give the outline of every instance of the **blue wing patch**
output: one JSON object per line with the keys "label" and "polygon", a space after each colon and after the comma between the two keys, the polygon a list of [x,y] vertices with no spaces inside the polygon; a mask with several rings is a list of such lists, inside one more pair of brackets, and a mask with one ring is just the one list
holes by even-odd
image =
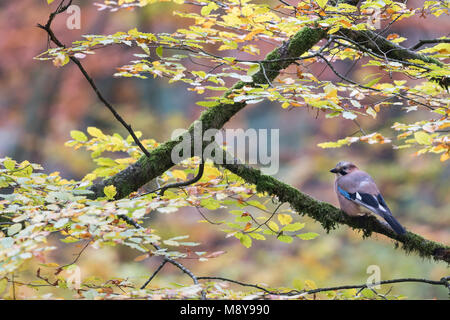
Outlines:
{"label": "blue wing patch", "polygon": [[381,194],[375,195],[364,193],[357,192],[353,193],[349,193],[338,186],[337,188],[339,193],[347,199],[365,207],[368,209],[384,218],[394,231],[399,234],[404,234],[406,231],[402,225],[393,217],[385,201]]}
{"label": "blue wing patch", "polygon": [[[367,193],[363,193],[359,192],[350,193],[344,190],[338,186],[338,189],[339,193],[347,199],[351,201],[353,201],[364,206],[369,209],[373,211],[377,211],[375,210],[380,209],[383,211],[386,211],[386,209],[382,207],[385,206],[384,200],[380,201],[373,195]],[[380,194],[378,198],[382,198]]]}
{"label": "blue wing patch", "polygon": [[352,200],[352,197],[350,195],[350,193],[349,193],[338,186],[337,188],[338,188],[339,193],[345,197],[346,199],[351,200]]}

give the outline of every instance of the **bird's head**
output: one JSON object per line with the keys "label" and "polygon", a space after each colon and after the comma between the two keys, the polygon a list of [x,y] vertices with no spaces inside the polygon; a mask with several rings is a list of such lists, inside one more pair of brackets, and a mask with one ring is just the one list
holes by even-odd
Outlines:
{"label": "bird's head", "polygon": [[334,173],[338,176],[342,176],[347,174],[353,171],[359,169],[353,163],[346,161],[341,161],[334,167],[336,168],[331,169],[330,172]]}

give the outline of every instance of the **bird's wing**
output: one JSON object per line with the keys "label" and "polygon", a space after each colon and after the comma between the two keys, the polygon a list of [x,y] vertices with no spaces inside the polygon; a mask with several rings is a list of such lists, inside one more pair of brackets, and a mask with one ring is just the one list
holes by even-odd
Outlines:
{"label": "bird's wing", "polygon": [[366,208],[375,213],[381,215],[380,212],[386,213],[390,213],[390,211],[386,204],[384,200],[380,201],[379,199],[383,199],[381,195],[382,194],[375,195],[361,191],[349,192],[345,190],[338,185],[338,192],[347,199],[360,205]]}
{"label": "bird's wing", "polygon": [[361,171],[343,176],[341,180],[337,185],[337,190],[344,198],[364,207],[378,215],[388,222],[388,223],[396,233],[402,234],[406,232],[406,231],[392,215],[392,214],[384,199],[373,180],[367,173]]}

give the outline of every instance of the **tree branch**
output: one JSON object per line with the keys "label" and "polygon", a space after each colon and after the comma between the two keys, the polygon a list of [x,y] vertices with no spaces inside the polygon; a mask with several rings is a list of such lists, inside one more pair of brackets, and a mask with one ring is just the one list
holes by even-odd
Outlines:
{"label": "tree branch", "polygon": [[396,233],[373,216],[361,216],[353,217],[346,214],[339,209],[328,203],[319,201],[289,185],[282,182],[270,176],[264,175],[258,170],[242,164],[228,164],[226,163],[221,165],[232,172],[244,179],[247,183],[254,184],[258,192],[265,192],[270,195],[278,197],[279,201],[289,203],[293,209],[302,215],[307,215],[320,223],[327,232],[335,229],[339,224],[348,226],[354,229],[363,231],[365,237],[369,237],[373,232],[382,234],[402,244],[402,248],[406,253],[414,252],[423,257],[444,261],[450,264],[450,247],[443,244],[428,240],[416,234],[411,232],[401,235]]}
{"label": "tree branch", "polygon": [[[198,281],[197,277],[187,268],[184,265],[177,261],[173,259],[166,256],[163,256],[163,260],[165,263],[162,263],[149,279],[144,285],[142,288],[144,288],[154,277],[160,271],[166,262],[167,262],[173,265],[189,276],[193,281],[195,285],[199,284]],[[135,221],[127,216],[125,215],[119,215],[118,217],[138,229],[142,229],[143,227]],[[152,246],[157,250],[161,250],[161,247],[155,243],[152,243]],[[202,299],[206,299],[206,298],[204,290],[202,290]]]}
{"label": "tree branch", "polygon": [[142,285],[140,289],[145,289],[145,288],[157,274],[164,266],[167,262],[167,260],[163,260],[159,267],[158,267],[148,280]]}
{"label": "tree branch", "polygon": [[[256,185],[258,191],[267,193],[278,197],[281,202],[288,202],[299,214],[306,214],[320,222],[327,232],[335,229],[338,224],[344,224],[356,229],[363,230],[365,236],[369,236],[373,232],[383,234],[403,244],[403,249],[407,252],[417,252],[420,256],[450,262],[450,248],[442,244],[427,240],[409,231],[404,235],[398,235],[373,217],[350,217],[330,204],[318,201],[292,187],[269,176],[262,175],[260,171],[240,164],[223,164],[225,168],[240,176],[247,182]],[[151,180],[165,172],[174,165],[171,155],[172,149],[181,141],[182,137],[171,140],[148,152],[135,163],[112,177],[94,185],[90,189],[95,192],[89,198],[96,198],[104,195],[103,188],[109,185],[114,185],[117,191],[116,200],[125,197]],[[252,83],[237,82],[222,98],[228,98],[233,91],[248,85],[256,87],[262,84],[269,84],[277,77],[279,73],[318,42],[327,36],[326,31],[322,29],[305,27],[297,33],[287,42],[270,52],[261,63],[262,68],[252,76]],[[383,55],[388,59],[394,59],[404,61],[411,59],[418,59],[441,66],[441,62],[399,46],[371,31],[356,31],[343,28],[340,33],[375,53]],[[219,129],[238,112],[246,106],[245,102],[228,103],[219,101],[217,105],[203,112],[198,120],[191,125],[188,131],[193,139],[195,125],[201,124],[202,133],[209,129]],[[76,58],[71,56],[72,61],[78,66],[92,86],[101,100],[124,126],[132,133],[131,127],[125,123],[98,91],[92,81]],[[46,25],[40,27],[47,31],[51,40],[59,46],[63,46],[54,35],[50,28],[51,20],[62,10],[59,6],[57,10],[51,14]],[[177,261],[168,261],[176,265]],[[196,281],[192,274],[186,272]],[[202,156],[196,154],[192,156]]]}
{"label": "tree branch", "polygon": [[237,284],[241,286],[250,287],[261,291],[265,294],[283,296],[291,296],[302,295],[302,296],[321,292],[341,290],[350,289],[361,289],[370,288],[371,285],[383,285],[397,283],[424,283],[432,285],[444,286],[448,289],[450,295],[450,285],[449,283],[450,277],[444,277],[439,280],[440,281],[424,279],[416,278],[403,278],[387,280],[380,281],[379,283],[368,284],[346,285],[331,287],[326,287],[309,290],[292,290],[285,292],[276,291],[270,290],[261,286],[253,284],[249,284],[242,282],[222,277],[204,276],[206,277],[198,277],[199,280],[218,280]]}
{"label": "tree branch", "polygon": [[407,60],[421,60],[427,63],[435,64],[442,67],[443,63],[438,60],[422,54],[419,54],[409,49],[396,44],[388,40],[382,36],[370,30],[363,30],[359,31],[348,29],[341,29],[338,33],[348,38],[376,54],[384,56],[387,59],[394,59],[398,61],[402,61],[407,62]]}
{"label": "tree branch", "polygon": [[178,182],[166,185],[160,188],[160,191],[157,193],[162,196],[167,189],[172,188],[178,188],[186,186],[188,186],[197,182],[202,178],[204,170],[204,162],[202,161],[199,165],[197,175],[195,176],[191,179],[186,181]]}
{"label": "tree branch", "polygon": [[[182,137],[177,138],[179,139],[171,140],[150,151],[148,157],[141,157],[138,161],[112,177],[94,185],[89,189],[94,192],[89,197],[93,199],[99,197],[104,196],[103,190],[105,186],[114,185],[117,191],[116,200],[127,196],[148,182],[171,168],[176,163],[172,163],[171,156],[172,149],[181,141]],[[223,97],[225,100],[235,89],[240,89],[247,85],[256,87],[263,84],[266,84],[276,78],[280,72],[291,64],[293,60],[306,52],[319,41],[326,36],[326,31],[322,29],[313,29],[305,26],[286,43],[270,52],[261,63],[265,66],[252,76],[252,83],[247,83],[240,81],[235,84]],[[237,113],[246,106],[246,102],[236,102],[232,103],[222,102],[219,101],[217,105],[208,109],[201,114],[200,118],[189,127],[188,131],[192,138],[194,134],[194,128],[200,124],[202,134],[209,129],[219,129]],[[201,156],[194,153],[193,156]]]}
{"label": "tree branch", "polygon": [[[117,120],[124,126],[131,136],[136,144],[147,157],[149,157],[149,153],[137,137],[132,128],[118,113],[115,109],[103,96],[97,87],[95,83],[84,68],[81,63],[77,58],[73,56],[69,56],[70,60],[75,63],[92,88],[96,94],[98,98],[110,111]],[[58,46],[58,47],[65,48],[65,45],[58,40],[51,28],[51,24],[54,18],[59,14],[67,10],[67,9],[71,4],[73,0],[70,0],[68,4],[64,6],[63,4],[66,0],[62,0],[56,10],[52,13],[51,13],[47,22],[45,25],[38,24],[38,27],[46,31],[50,40]]]}
{"label": "tree branch", "polygon": [[409,50],[416,50],[423,46],[423,45],[427,44],[444,43],[450,43],[450,39],[448,38],[445,38],[441,39],[429,39],[421,40],[415,45],[409,48]]}
{"label": "tree branch", "polygon": [[[450,263],[450,247],[427,239],[408,231],[405,235],[398,235],[381,223],[374,217],[350,217],[337,208],[330,204],[318,201],[292,187],[269,176],[262,175],[260,171],[241,164],[222,164],[225,168],[240,176],[248,183],[255,184],[259,192],[266,192],[279,198],[281,202],[287,202],[300,214],[306,214],[322,224],[328,233],[340,224],[363,231],[365,236],[369,236],[374,232],[382,234],[402,244],[402,248],[407,252],[416,252],[422,257],[432,258]],[[94,185],[90,189],[95,192],[89,197],[95,198],[103,195],[103,187],[113,184],[117,189],[116,199],[123,198],[143,185],[171,168],[174,164],[171,158],[172,149],[181,142],[181,138],[170,140],[151,151],[149,157],[142,157],[134,164],[110,178]],[[327,35],[324,30],[305,27],[291,38],[289,42],[277,48],[267,55],[265,60],[260,63],[266,66],[253,76],[253,81],[251,85],[266,84],[277,76],[281,70],[285,68],[293,61],[289,58],[299,57]],[[214,107],[210,108],[202,113],[199,119],[192,124],[188,131],[194,141],[194,128],[200,124],[202,132],[211,128],[219,129],[233,116],[246,106],[245,102],[219,103]],[[385,56],[399,60],[408,58],[412,55],[409,51],[404,55],[399,55],[399,51],[391,50],[400,47],[392,43],[387,49],[384,41],[389,41],[375,34],[376,38],[370,38],[372,34],[361,30],[362,36],[350,29],[347,33],[369,47],[374,45],[376,49],[381,48]],[[228,97],[233,90],[241,88],[246,84],[240,81],[233,86],[223,97]],[[416,53],[412,53],[414,57],[418,58]],[[276,60],[276,62],[266,62]],[[192,156],[202,156],[196,154]]]}

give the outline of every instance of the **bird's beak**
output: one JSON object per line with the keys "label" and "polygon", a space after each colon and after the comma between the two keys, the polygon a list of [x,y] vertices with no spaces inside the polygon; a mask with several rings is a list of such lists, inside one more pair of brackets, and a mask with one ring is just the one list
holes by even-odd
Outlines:
{"label": "bird's beak", "polygon": [[329,171],[332,173],[338,173],[338,170],[335,168],[334,168]]}

